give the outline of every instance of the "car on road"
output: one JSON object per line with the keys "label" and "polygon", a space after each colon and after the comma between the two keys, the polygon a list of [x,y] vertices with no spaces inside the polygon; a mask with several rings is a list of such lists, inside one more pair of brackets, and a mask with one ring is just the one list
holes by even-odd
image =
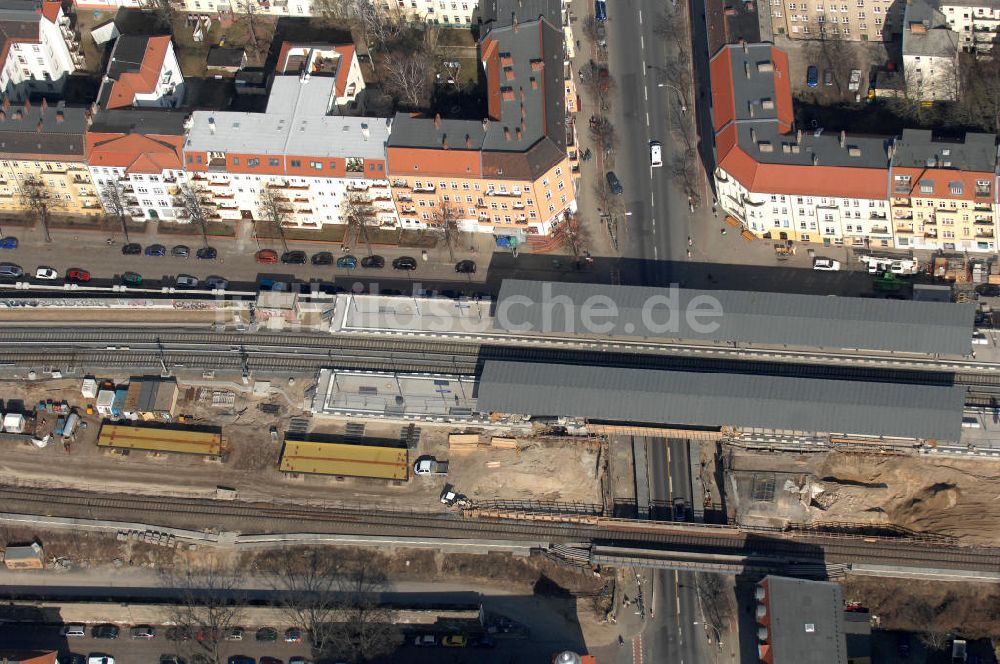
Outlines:
{"label": "car on road", "polygon": [[175,286],[179,288],[196,288],[200,282],[196,277],[189,275],[182,274],[177,276],[175,280]]}
{"label": "car on road", "polygon": [[824,84],[827,86],[833,86],[833,72],[828,69],[824,73]]}
{"label": "car on road", "polygon": [[225,641],[240,641],[244,640],[245,630],[241,627],[228,628],[230,629],[225,630],[223,637]]}
{"label": "car on road", "polygon": [[685,498],[675,498],[673,505],[673,516],[675,521],[686,521],[687,508]]}
{"label": "car on road", "polygon": [[92,628],[91,633],[92,638],[97,639],[117,639],[120,631],[119,626],[112,624],[101,624]]}
{"label": "car on road", "polygon": [[91,277],[90,273],[88,271],[77,268],[72,268],[66,272],[66,281],[73,283],[85,283],[90,281]]}
{"label": "car on road", "polygon": [[218,252],[216,248],[210,247],[204,247],[197,250],[196,255],[197,259],[208,260],[215,260],[218,256]]}
{"label": "car on road", "polygon": [[123,255],[140,255],[142,252],[142,246],[137,243],[128,243],[123,246],[121,251]]}
{"label": "car on road", "polygon": [[186,661],[182,658],[178,656],[174,655],[162,654],[159,660],[159,664],[186,664]]}
{"label": "car on road", "polygon": [[60,635],[68,637],[86,637],[86,627],[82,624],[70,624],[68,625],[64,625],[60,630]]}
{"label": "car on road", "polygon": [[414,636],[413,645],[417,647],[423,647],[436,646],[438,642],[437,636],[430,634],[424,634]]}
{"label": "car on road", "polygon": [[284,642],[289,643],[301,643],[303,639],[301,630],[293,627],[285,630],[283,637]]}
{"label": "car on road", "polygon": [[271,627],[260,627],[255,634],[255,640],[261,642],[275,642],[278,638],[278,634],[277,630]]}
{"label": "car on road", "polygon": [[612,171],[608,171],[606,175],[606,179],[611,192],[616,195],[623,195],[623,188],[616,174]]}
{"label": "car on road", "polygon": [[175,245],[171,250],[171,256],[181,258],[188,258],[190,254],[190,250],[188,246],[184,245]]}
{"label": "car on road", "polygon": [[814,259],[813,266],[813,270],[824,271],[839,271],[841,268],[841,263],[835,259],[818,257]]}
{"label": "car on road", "polygon": [[187,627],[171,627],[166,630],[165,636],[167,640],[171,641],[182,642],[192,640],[192,630]]}
{"label": "car on road", "polygon": [[41,280],[54,280],[59,278],[59,273],[53,268],[44,266],[40,266],[36,269],[35,278]]}
{"label": "car on road", "polygon": [[146,256],[155,257],[162,257],[166,255],[166,246],[159,244],[154,244],[147,247],[144,252]]}
{"label": "car on road", "polygon": [[417,262],[415,258],[408,256],[404,256],[396,258],[392,262],[392,269],[410,271],[417,269]]}
{"label": "car on road", "polygon": [[108,655],[95,653],[91,653],[88,657],[87,664],[114,664],[115,661],[113,656]]}
{"label": "car on road", "polygon": [[441,641],[441,645],[445,647],[456,647],[463,648],[468,645],[468,638],[463,635],[445,635]]}
{"label": "car on road", "polygon": [[278,263],[279,257],[276,251],[268,249],[262,249],[255,253],[255,260],[257,263],[270,264]]}
{"label": "car on road", "polygon": [[16,249],[18,246],[18,239],[15,237],[6,237],[1,239],[0,240],[0,249]]}
{"label": "car on road", "polygon": [[336,262],[336,267],[344,269],[354,269],[358,266],[358,261],[356,257],[352,255],[346,255],[338,258]]}
{"label": "car on road", "polygon": [[649,145],[651,167],[662,167],[663,164],[662,159],[662,145],[660,141],[652,140]]}
{"label": "car on road", "polygon": [[218,276],[210,276],[206,278],[204,283],[212,289],[217,290],[225,290],[229,288],[229,282],[225,279]]}
{"label": "car on road", "polygon": [[283,664],[282,660],[274,657],[267,656],[263,656],[258,660],[258,664]]}
{"label": "car on road", "polygon": [[155,630],[152,626],[146,625],[138,625],[140,626],[135,626],[130,629],[130,635],[132,639],[152,639],[155,635]]}
{"label": "car on road", "polygon": [[316,266],[323,265],[330,265],[334,263],[333,256],[330,252],[323,251],[313,254],[311,258],[311,264]]}
{"label": "car on road", "polygon": [[15,264],[9,263],[0,263],[0,278],[19,278],[23,277],[24,273],[21,267]]}
{"label": "car on road", "polygon": [[607,5],[605,0],[595,0],[595,18],[597,22],[603,22],[607,21]]}
{"label": "car on road", "polygon": [[818,69],[815,65],[810,65],[807,69],[807,83],[808,87],[817,87],[818,83]]}
{"label": "car on road", "polygon": [[456,263],[455,268],[456,273],[469,274],[474,274],[476,271],[476,263],[471,260],[463,260]]}
{"label": "car on road", "polygon": [[300,656],[294,656],[289,659],[288,664],[313,664],[312,661]]}
{"label": "car on road", "polygon": [[371,269],[382,269],[385,265],[385,259],[380,255],[370,255],[362,258],[360,262],[362,268]]}
{"label": "car on road", "polygon": [[308,258],[304,251],[294,250],[285,252],[281,257],[281,262],[285,264],[304,264]]}
{"label": "car on road", "polygon": [[143,280],[142,276],[138,273],[129,271],[124,273],[121,280],[123,284],[131,286],[138,286],[142,284]]}

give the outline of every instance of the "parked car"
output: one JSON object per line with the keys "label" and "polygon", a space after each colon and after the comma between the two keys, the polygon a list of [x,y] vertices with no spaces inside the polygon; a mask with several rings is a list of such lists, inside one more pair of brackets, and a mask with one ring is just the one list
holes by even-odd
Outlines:
{"label": "parked car", "polygon": [[456,273],[471,274],[476,273],[476,263],[471,260],[463,260],[456,263],[455,268]]}
{"label": "parked car", "polygon": [[283,637],[284,642],[289,643],[301,643],[303,640],[303,638],[301,630],[297,628],[290,628],[285,631]]}
{"label": "parked car", "polygon": [[360,262],[362,268],[375,269],[382,269],[385,265],[385,258],[379,255],[370,255],[362,258]]}
{"label": "parked car", "polygon": [[0,263],[0,278],[19,278],[23,277],[24,273],[21,267],[15,264],[9,263]]}
{"label": "parked car", "polygon": [[824,84],[827,86],[833,86],[833,72],[828,69],[824,73]]}
{"label": "parked car", "polygon": [[224,640],[229,641],[242,641],[245,634],[245,630],[241,627],[235,627],[233,628],[226,629],[223,635]]}
{"label": "parked car", "polygon": [[285,252],[281,257],[281,262],[285,264],[304,264],[307,259],[307,254],[303,251],[294,250]]}
{"label": "parked car", "polygon": [[981,296],[988,297],[1000,297],[1000,286],[993,284],[980,284],[975,287],[975,292]]}
{"label": "parked car", "polygon": [[252,657],[240,655],[235,655],[229,657],[227,661],[228,664],[256,664],[256,660]]}
{"label": "parked car", "polygon": [[0,249],[16,249],[18,246],[18,239],[15,237],[6,237],[1,239],[0,240]]}
{"label": "parked car", "polygon": [[175,280],[175,286],[179,288],[196,288],[200,282],[197,278],[190,275],[186,275],[182,274],[177,276]]}
{"label": "parked car", "polygon": [[272,642],[277,641],[278,637],[277,630],[271,627],[260,627],[255,634],[255,640],[262,642]]}
{"label": "parked car", "polygon": [[212,289],[219,290],[225,290],[229,288],[229,282],[225,279],[218,276],[210,276],[205,279],[205,284]]}
{"label": "parked car", "polygon": [[129,271],[123,274],[121,280],[123,284],[130,286],[138,286],[142,284],[143,280],[142,276],[138,273]]}
{"label": "parked car", "polygon": [[96,653],[91,653],[88,657],[87,664],[114,664],[115,661],[113,657],[109,655],[100,654]]}
{"label": "parked car", "polygon": [[138,255],[142,253],[142,246],[137,243],[128,243],[123,246],[121,251],[123,255]]}
{"label": "parked car", "polygon": [[278,262],[279,258],[278,254],[276,251],[269,249],[262,249],[255,253],[255,260],[257,263],[268,264],[273,264]]}
{"label": "parked car", "polygon": [[152,626],[146,625],[139,625],[131,628],[130,635],[132,639],[152,639],[155,635],[155,630]]}
{"label": "parked car", "polygon": [[51,267],[40,266],[36,269],[35,278],[41,280],[54,280],[59,278],[59,273]]}
{"label": "parked car", "polygon": [[119,627],[113,624],[101,624],[92,628],[91,633],[92,638],[97,639],[117,639],[120,631]]}
{"label": "parked car", "polygon": [[623,195],[623,188],[617,176],[612,170],[606,173],[606,179],[611,192],[616,195]]}
{"label": "parked car", "polygon": [[311,265],[330,265],[334,263],[332,253],[323,251],[325,252],[319,252],[312,255],[311,260]]}
{"label": "parked car", "polygon": [[258,660],[258,664],[283,664],[282,660],[274,657],[267,656],[263,656]]}
{"label": "parked car", "polygon": [[196,253],[196,258],[204,260],[213,260],[217,258],[218,252],[215,248],[211,247],[204,247],[199,249]]}
{"label": "parked car", "polygon": [[181,258],[188,258],[190,254],[190,250],[188,246],[184,245],[175,245],[171,250],[171,256]]}
{"label": "parked car", "polygon": [[437,646],[438,640],[436,636],[431,634],[416,635],[413,641],[413,645],[419,647]]}
{"label": "parked car", "polygon": [[673,505],[673,516],[675,521],[686,521],[687,509],[685,498],[675,498]]}
{"label": "parked car", "polygon": [[595,17],[597,22],[605,22],[607,19],[607,5],[605,0],[595,0]]}
{"label": "parked car", "polygon": [[336,267],[344,269],[356,269],[358,262],[356,257],[352,255],[346,255],[338,258],[336,262]]}
{"label": "parked car", "polygon": [[72,268],[66,272],[66,280],[72,283],[85,283],[90,281],[91,277],[90,273],[88,271],[77,268]]}
{"label": "parked car", "polygon": [[68,625],[64,625],[60,630],[60,635],[68,637],[86,637],[86,627],[82,624],[70,624]]}
{"label": "parked car", "polygon": [[160,656],[159,664],[186,664],[185,660],[178,656],[164,654]]}
{"label": "parked car", "polygon": [[662,144],[658,141],[654,140],[649,143],[651,167],[662,167],[663,164],[662,159]]}
{"label": "parked car", "polygon": [[417,262],[415,258],[408,256],[402,256],[393,260],[392,265],[393,269],[411,271],[417,269]]}
{"label": "parked car", "polygon": [[312,661],[300,656],[294,656],[289,659],[288,664],[313,664]]}
{"label": "parked car", "polygon": [[445,647],[456,647],[463,648],[468,645],[468,638],[463,635],[447,635],[442,638],[441,645]]}
{"label": "parked car", "polygon": [[817,87],[818,83],[818,69],[815,65],[810,65],[807,69],[807,85],[810,87]]}
{"label": "parked car", "polygon": [[825,271],[839,271],[841,268],[841,263],[836,260],[828,258],[818,258],[820,257],[814,259],[813,268],[814,270]]}
{"label": "parked car", "polygon": [[158,244],[154,244],[147,247],[145,251],[145,256],[156,257],[161,257],[166,255],[166,249],[164,245]]}

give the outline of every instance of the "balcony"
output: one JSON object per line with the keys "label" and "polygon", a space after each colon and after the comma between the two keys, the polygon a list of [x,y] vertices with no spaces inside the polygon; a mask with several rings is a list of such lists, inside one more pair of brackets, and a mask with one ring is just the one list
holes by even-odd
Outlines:
{"label": "balcony", "polygon": [[887,220],[887,215],[883,212],[877,212],[871,211],[869,217],[870,220]]}
{"label": "balcony", "polygon": [[974,211],[992,212],[992,205],[988,203],[977,202],[974,206]]}
{"label": "balcony", "polygon": [[520,191],[516,192],[501,191],[495,190],[488,190],[486,193],[487,196],[514,197],[518,197],[518,198],[522,195]]}
{"label": "balcony", "polygon": [[872,226],[870,232],[871,234],[882,235],[886,235],[890,234],[890,229],[886,226]]}
{"label": "balcony", "polygon": [[893,220],[913,220],[913,215],[912,211],[893,211]]}
{"label": "balcony", "polygon": [[992,217],[988,217],[983,215],[976,215],[974,221],[975,224],[984,225],[993,225],[993,221]]}
{"label": "balcony", "polygon": [[[894,196],[890,204],[894,207],[910,207],[911,203],[909,197]],[[908,193],[908,186],[906,191],[896,191],[896,193]]]}
{"label": "balcony", "polygon": [[937,239],[938,234],[936,229],[926,229],[923,235],[925,239]]}
{"label": "balcony", "polygon": [[404,180],[397,179],[392,181],[392,187],[402,189],[410,189],[409,184]]}
{"label": "balcony", "polygon": [[894,229],[895,234],[914,234],[914,229],[913,224],[897,224]]}
{"label": "balcony", "polygon": [[432,193],[436,191],[435,185],[429,183],[427,184],[421,184],[418,188],[418,186],[411,187],[413,192],[426,193]]}
{"label": "balcony", "polygon": [[977,238],[989,238],[991,239],[995,237],[994,231],[991,229],[976,229],[975,236]]}
{"label": "balcony", "polygon": [[218,181],[214,180],[208,182],[208,186],[210,187],[223,188],[227,188],[231,186],[230,180],[220,180]]}
{"label": "balcony", "polygon": [[122,192],[123,192],[127,194],[134,193],[134,189],[133,185],[129,184],[122,184],[121,188]]}
{"label": "balcony", "polygon": [[513,209],[525,209],[525,204],[522,202],[518,201],[512,204]]}

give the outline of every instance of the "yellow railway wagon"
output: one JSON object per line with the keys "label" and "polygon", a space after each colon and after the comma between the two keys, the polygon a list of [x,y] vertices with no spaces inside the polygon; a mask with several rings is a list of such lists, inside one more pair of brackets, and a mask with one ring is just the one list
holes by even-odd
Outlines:
{"label": "yellow railway wagon", "polygon": [[407,449],[395,447],[360,445],[324,442],[285,441],[279,468],[282,472],[334,475],[395,480],[407,480],[409,468]]}
{"label": "yellow railway wagon", "polygon": [[221,433],[192,429],[114,425],[103,425],[97,443],[98,447],[105,447],[119,449],[129,449],[158,452],[190,454],[216,457],[224,455],[225,450]]}

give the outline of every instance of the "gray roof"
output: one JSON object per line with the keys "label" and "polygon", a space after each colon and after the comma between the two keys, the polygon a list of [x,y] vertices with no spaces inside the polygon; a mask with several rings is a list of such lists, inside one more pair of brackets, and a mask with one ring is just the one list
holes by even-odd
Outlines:
{"label": "gray roof", "polygon": [[[873,350],[965,356],[970,351],[975,305],[744,291],[676,289],[678,311],[691,311],[693,302],[717,302],[724,314],[716,318],[703,318],[700,322],[716,324],[710,329],[695,330],[680,314],[676,326],[665,331],[654,327],[666,318],[668,303],[662,299],[674,293],[673,289],[513,280],[504,280],[497,301],[495,325],[509,331],[518,331],[518,327],[527,324],[534,333],[565,334],[587,334],[582,322],[589,298],[597,296],[615,304],[617,316],[594,318],[597,323],[610,323],[611,329],[598,335],[605,337],[702,340],[726,343],[735,341],[763,346]],[[568,298],[573,307],[552,306],[555,297]],[[603,303],[590,300],[598,309]],[[571,309],[568,321],[564,310]]]}
{"label": "gray roof", "polygon": [[490,29],[511,26],[515,19],[521,23],[543,18],[549,21],[552,25],[557,26],[562,25],[561,12],[561,4],[559,0],[483,0],[480,4],[480,15],[483,25]]}
{"label": "gray roof", "polygon": [[26,107],[22,105],[9,105],[0,118],[0,155],[17,154],[37,154],[59,156],[83,156],[85,151],[84,138],[87,127],[88,108],[79,107],[68,107],[62,102],[44,107],[38,103]]}
{"label": "gray roof", "polygon": [[[924,0],[913,0],[906,4],[904,12],[904,24],[902,50],[903,56],[942,57],[953,57],[957,54],[958,34],[950,29],[943,14]],[[913,31],[914,24],[922,24],[924,31]]]}
{"label": "gray roof", "polygon": [[244,48],[212,47],[209,51],[206,60],[207,67],[241,67],[246,55]]}
{"label": "gray roof", "polygon": [[483,412],[579,417],[595,420],[685,426],[732,426],[780,430],[958,441],[966,388],[821,379],[637,369],[497,361],[486,361],[479,385],[478,408]]}
{"label": "gray roof", "polygon": [[123,108],[110,110],[106,109],[99,110],[94,117],[90,129],[92,133],[125,133],[171,135],[182,135],[185,131],[185,124],[189,112],[172,109],[161,109]]}
{"label": "gray roof", "polygon": [[843,664],[847,663],[846,640],[843,631],[843,598],[841,588],[837,583],[769,576],[764,579],[767,583],[767,601],[770,620],[770,640],[773,651],[773,664]]}
{"label": "gray roof", "polygon": [[930,130],[904,129],[901,139],[895,141],[892,165],[913,168],[950,168],[962,171],[995,172],[997,159],[996,134],[976,133],[967,133],[963,140],[953,140],[935,139]]}
{"label": "gray roof", "polygon": [[[806,131],[784,134],[779,132],[778,122],[771,120],[738,122],[736,129],[740,147],[758,163],[800,165],[806,166],[810,165],[886,169],[889,159],[887,150],[892,139],[884,136],[866,136]],[[770,151],[762,150],[761,143],[769,144]]]}
{"label": "gray roof", "polygon": [[[17,22],[29,22],[37,25],[40,18],[40,12],[42,4],[41,0],[3,0],[0,3],[0,22],[14,21]],[[37,38],[37,29],[35,35]]]}
{"label": "gray roof", "polygon": [[761,103],[762,99],[776,102],[775,75],[773,70],[772,53],[773,45],[769,43],[759,43],[742,46],[728,46],[732,67],[733,98],[735,105],[735,116],[737,120],[757,119],[755,120],[777,119],[777,107],[766,108]]}
{"label": "gray roof", "polygon": [[442,118],[436,120],[431,118],[415,117],[408,113],[397,112],[392,123],[392,132],[388,142],[391,147],[426,148],[440,148],[446,138],[450,149],[457,150],[481,150],[483,145],[488,124],[477,120],[461,120]]}

